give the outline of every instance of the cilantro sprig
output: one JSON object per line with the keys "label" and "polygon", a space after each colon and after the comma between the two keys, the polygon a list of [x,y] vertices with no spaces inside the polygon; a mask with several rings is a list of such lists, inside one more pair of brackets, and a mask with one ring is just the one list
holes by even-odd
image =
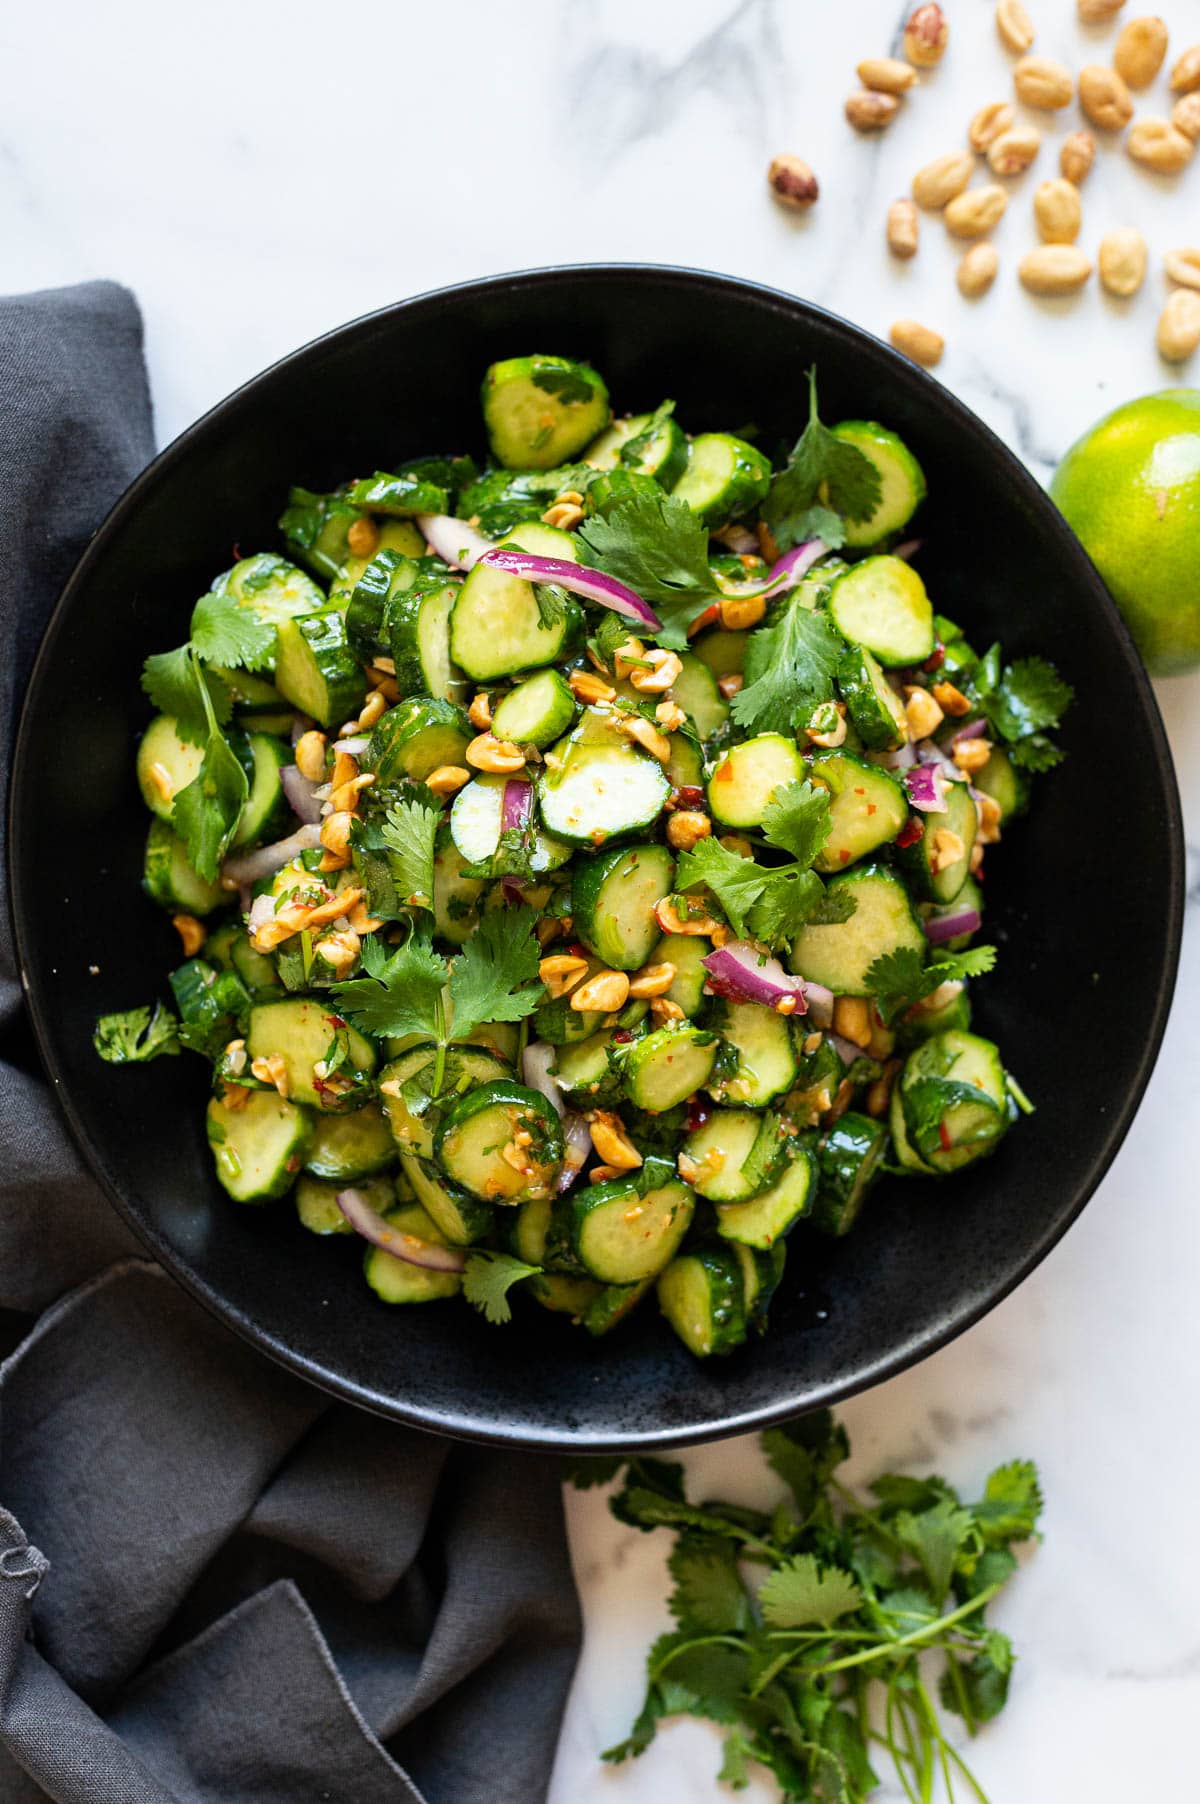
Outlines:
{"label": "cilantro sprig", "polygon": [[1063,753],[1047,733],[1058,727],[1075,693],[1050,662],[1040,657],[1027,657],[1001,668],[999,644],[992,646],[971,672],[969,697],[988,722],[994,735],[1004,743],[1015,765],[1034,773],[1051,769],[1061,761]]}
{"label": "cilantro sprig", "polygon": [[[871,1762],[880,1750],[891,1758],[906,1797],[921,1804],[939,1774],[948,1798],[984,1795],[944,1730],[938,1708],[961,1717],[971,1735],[1005,1706],[1015,1657],[1009,1639],[986,1622],[988,1605],[1016,1570],[1015,1546],[1036,1536],[1042,1500],[1035,1466],[1024,1460],[1001,1466],[988,1477],[979,1501],[964,1501],[943,1479],[887,1475],[872,1485],[873,1502],[862,1502],[834,1476],[850,1450],[844,1431],[826,1411],[762,1435],[763,1452],[791,1494],[770,1513],[712,1500],[699,1507],[688,1500],[682,1466],[650,1458],[583,1461],[571,1476],[581,1487],[623,1478],[609,1505],[619,1520],[638,1529],[671,1528],[677,1536],[668,1563],[672,1586],[667,1605],[676,1625],[649,1648],[646,1698],[628,1738],[603,1755],[614,1764],[643,1753],[666,1717],[690,1713],[721,1724],[725,1735],[720,1778],[739,1788],[757,1764],[774,1776],[785,1804],[862,1804],[881,1782]],[[936,1693],[927,1682],[929,1654],[942,1662]]]}
{"label": "cilantro sprig", "polygon": [[989,944],[954,953],[943,953],[931,963],[923,964],[921,953],[911,948],[903,948],[878,956],[867,970],[865,982],[868,993],[874,997],[885,1022],[889,1025],[903,1012],[938,989],[942,983],[986,975],[995,967],[996,949]]}
{"label": "cilantro sprig", "polygon": [[514,1285],[541,1272],[542,1267],[529,1264],[515,1256],[489,1250],[475,1250],[468,1256],[463,1281],[463,1293],[467,1300],[483,1314],[488,1322],[494,1325],[504,1325],[512,1319],[512,1312],[508,1294]]}
{"label": "cilantro sprig", "polygon": [[781,551],[818,536],[833,550],[845,543],[843,519],[868,520],[882,499],[882,481],[874,463],[856,446],[836,436],[819,418],[815,367],[809,371],[809,419],[783,470],[773,479],[763,512]]}
{"label": "cilantro sprig", "polygon": [[156,1002],[152,1008],[144,1006],[103,1016],[98,1019],[93,1035],[93,1046],[101,1059],[111,1063],[147,1062],[163,1055],[175,1055],[181,1050],[178,1021],[174,1014],[161,1003]]}
{"label": "cilantro sprig", "polygon": [[700,613],[721,595],[708,563],[708,533],[699,517],[686,503],[648,484],[631,489],[617,489],[577,531],[584,548],[584,562],[629,585],[658,615],[662,625],[656,634],[638,627],[639,636],[656,639],[664,647],[679,650],[687,648],[687,630]]}
{"label": "cilantro sprig", "polygon": [[834,696],[834,674],[846,647],[824,611],[806,607],[795,597],[783,617],[774,625],[755,629],[748,640],[744,664],[744,684],[732,700],[732,716],[739,727],[749,733],[804,725],[818,704]]}

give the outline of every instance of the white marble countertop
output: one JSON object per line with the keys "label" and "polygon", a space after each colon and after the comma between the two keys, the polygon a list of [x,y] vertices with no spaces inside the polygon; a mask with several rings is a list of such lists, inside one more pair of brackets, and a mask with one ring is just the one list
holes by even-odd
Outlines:
{"label": "white marble countertop", "polygon": [[[1043,115],[1048,143],[995,235],[1003,270],[993,292],[971,305],[953,287],[954,248],[929,218],[917,260],[897,266],[883,249],[883,212],[921,162],[957,144],[975,107],[1008,94],[1011,61],[994,37],[991,0],[948,0],[951,50],[882,139],[857,139],[840,114],[858,60],[897,43],[899,0],[592,0],[588,6],[460,0],[454,8],[363,1],[339,13],[304,0],[213,0],[199,12],[133,0],[9,10],[0,27],[0,284],[16,290],[110,274],[133,286],[143,304],[161,442],[281,353],[343,320],[408,294],[481,273],[571,260],[642,259],[717,267],[801,293],[882,334],[902,314],[943,330],[949,347],[938,374],[1044,477],[1078,432],[1118,401],[1200,375],[1163,366],[1154,349],[1162,250],[1200,236],[1200,164],[1174,183],[1140,174],[1117,148],[1106,150],[1084,189],[1085,245],[1116,224],[1138,223],[1152,245],[1152,271],[1140,296],[1118,303],[1092,286],[1074,301],[1035,302],[1018,287],[1014,265],[1033,239],[1029,200],[1069,123]],[[1200,1026],[1187,1004],[1200,976],[1192,910],[1177,1005],[1154,1081],[1128,1141],[1084,1217],[1032,1279],[972,1332],[920,1367],[845,1408],[861,1477],[900,1463],[974,1486],[991,1466],[1018,1453],[1039,1460],[1047,1494],[1046,1539],[997,1612],[1022,1654],[1008,1711],[971,1753],[994,1804],[1195,1800],[1194,1711],[1200,1708],[1200,1570],[1193,1522],[1200,1467],[1194,1420],[1200,1365],[1193,1125],[1200,1086]],[[621,1530],[594,1492],[568,1506],[589,1631],[551,1792],[552,1804],[642,1804],[716,1797],[717,1736],[702,1724],[673,1724],[635,1768],[600,1770],[596,1753],[623,1734],[641,1695],[643,1648],[664,1625],[664,1536]],[[1160,685],[1193,845],[1200,844],[1200,676]],[[702,1448],[688,1458],[697,1489],[762,1501],[775,1491],[751,1441]],[[1076,66],[1104,58],[1111,33],[1079,27],[1071,0],[1027,0],[1041,28],[1036,48]],[[820,175],[821,202],[801,220],[780,213],[763,190],[771,154],[798,152]],[[1160,0],[1176,49],[1200,36],[1199,0]],[[1142,110],[1165,112],[1162,77]]]}

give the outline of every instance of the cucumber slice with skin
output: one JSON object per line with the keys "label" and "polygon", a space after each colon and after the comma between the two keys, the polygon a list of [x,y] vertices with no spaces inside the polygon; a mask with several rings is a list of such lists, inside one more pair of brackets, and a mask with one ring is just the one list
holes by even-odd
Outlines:
{"label": "cucumber slice with skin", "polygon": [[280,739],[264,734],[250,734],[249,745],[252,761],[248,792],[232,843],[239,846],[261,840],[269,841],[286,826],[289,815],[280,775],[281,770],[292,762],[292,752]]}
{"label": "cucumber slice with skin", "polygon": [[312,1118],[308,1111],[294,1102],[282,1099],[274,1090],[248,1090],[244,1106],[232,1110],[218,1097],[211,1098],[207,1112],[207,1135],[213,1154],[218,1180],[234,1201],[256,1204],[282,1195],[291,1188],[303,1164],[312,1130]]}
{"label": "cucumber slice with skin", "polygon": [[906,712],[903,703],[887,681],[879,664],[870,651],[860,646],[849,647],[839,664],[836,675],[837,683],[855,729],[864,746],[875,751],[896,751],[908,742],[909,732]]}
{"label": "cucumber slice with skin", "polygon": [[314,581],[294,564],[275,553],[260,553],[239,560],[233,567],[216,578],[211,586],[213,592],[231,595],[263,625],[277,627],[285,621],[322,610],[326,605],[325,594]]}
{"label": "cucumber slice with skin", "polygon": [[[558,618],[551,624],[543,624],[533,583],[478,562],[469,573],[456,598],[450,625],[450,657],[471,679],[484,683],[522,671],[562,661],[579,635],[584,616],[572,596],[557,590]],[[539,556],[577,562],[578,554],[571,535],[540,523],[523,523],[499,542]]]}
{"label": "cucumber slice with skin", "polygon": [[644,416],[642,430],[629,437],[621,447],[619,460],[621,467],[639,475],[653,478],[666,490],[673,491],[688,465],[689,447],[686,435],[671,413],[660,416]]}
{"label": "cucumber slice with skin", "polygon": [[481,1240],[493,1230],[495,1217],[491,1205],[443,1181],[435,1167],[413,1156],[401,1153],[401,1168],[417,1202],[425,1209],[446,1241],[453,1245],[471,1245]]}
{"label": "cucumber slice with skin", "polygon": [[736,1071],[709,1087],[709,1093],[716,1101],[745,1108],[763,1108],[773,1098],[791,1088],[798,1072],[789,1019],[758,1003],[727,1001],[711,1021],[725,1043],[737,1052]]}
{"label": "cucumber slice with skin", "polygon": [[713,627],[696,638],[691,647],[692,654],[711,671],[715,678],[731,675],[742,675],[749,632]]}
{"label": "cucumber slice with skin", "polygon": [[543,1272],[532,1275],[523,1282],[522,1287],[540,1306],[553,1313],[567,1315],[577,1322],[582,1322],[589,1308],[603,1293],[603,1288],[591,1279],[555,1272]]}
{"label": "cucumber slice with skin", "polygon": [[787,1148],[787,1162],[782,1172],[768,1188],[755,1197],[741,1202],[719,1203],[716,1208],[718,1234],[723,1238],[750,1248],[768,1250],[783,1239],[797,1222],[812,1212],[816,1184],[816,1166],[811,1148],[799,1141],[792,1141]]}
{"label": "cucumber slice with skin", "polygon": [[690,445],[687,466],[673,489],[674,496],[685,501],[711,530],[757,508],[767,495],[772,473],[769,459],[745,441],[728,434],[710,433],[697,436]]}
{"label": "cucumber slice with skin", "polygon": [[932,1168],[917,1154],[909,1139],[905,1122],[899,1083],[893,1086],[889,1109],[889,1128],[897,1161],[904,1172],[931,1176],[935,1175]]}
{"label": "cucumber slice with skin", "polygon": [[[435,1158],[446,1176],[474,1196],[506,1205],[551,1192],[563,1157],[563,1142],[559,1118],[550,1103],[539,1093],[505,1079],[486,1083],[463,1096],[446,1114],[435,1133]],[[529,1144],[518,1145],[514,1137],[518,1133],[530,1135]],[[508,1148],[514,1149],[512,1163],[502,1155]]]}
{"label": "cucumber slice with skin", "polygon": [[547,1237],[547,1253],[556,1261],[605,1284],[634,1285],[656,1275],[667,1265],[683,1239],[692,1220],[695,1203],[686,1185],[673,1179],[641,1196],[632,1175],[574,1190],[555,1204]]}
{"label": "cucumber slice with skin", "polygon": [[[207,935],[201,951],[201,959],[216,970],[226,970],[237,969],[234,960],[234,948],[240,937],[248,940],[237,920],[227,920]],[[243,973],[239,969],[238,974],[246,981]]]}
{"label": "cucumber slice with skin", "polygon": [[524,1262],[533,1265],[547,1264],[546,1241],[555,1201],[553,1197],[547,1196],[526,1201],[507,1213],[504,1222],[505,1238],[510,1251]]}
{"label": "cucumber slice with skin", "polygon": [[440,765],[464,766],[467,746],[474,735],[465,713],[449,700],[421,695],[408,698],[382,715],[373,730],[363,763],[366,768],[375,772],[380,783],[389,783],[405,776],[420,783]]}
{"label": "cucumber slice with skin", "polygon": [[626,444],[646,431],[650,424],[652,415],[645,413],[616,418],[583,449],[580,460],[596,471],[610,471],[616,469],[622,460],[622,452]]}
{"label": "cucumber slice with skin", "polygon": [[[922,815],[923,832],[913,843],[898,849],[897,856],[901,866],[919,896],[931,902],[950,903],[960,894],[969,873],[971,854],[978,828],[978,813],[967,783],[951,780],[945,784],[946,812]],[[943,864],[948,845],[952,848],[954,841],[938,840],[941,833],[951,834],[963,850]]]}
{"label": "cucumber slice with skin", "polygon": [[847,920],[835,924],[804,927],[793,943],[790,970],[839,994],[866,995],[866,975],[871,964],[882,954],[908,948],[924,955],[927,943],[906,888],[895,874],[881,864],[870,864],[830,879],[829,891],[848,891],[856,906]]}
{"label": "cucumber slice with skin", "polygon": [[612,717],[598,709],[588,709],[573,732],[552,747],[537,781],[541,818],[549,834],[572,844],[598,847],[609,839],[647,831],[657,821],[672,788],[660,763],[640,750],[615,728]]}
{"label": "cucumber slice with skin", "polygon": [[338,609],[328,609],[283,621],[277,631],[275,674],[278,689],[297,710],[312,717],[324,728],[358,714],[366,691],[365,677],[348,641],[344,616]]}
{"label": "cucumber slice with skin", "polygon": [[557,356],[535,355],[502,360],[488,367],[482,386],[482,410],[491,448],[498,462],[506,468],[548,470],[576,456],[609,423],[610,411],[607,389],[599,374],[588,365]]}
{"label": "cucumber slice with skin", "polygon": [[395,666],[396,682],[402,693],[422,692],[436,698],[448,699],[461,693],[462,677],[450,654],[450,621],[461,584],[445,582],[429,587],[415,586],[399,595],[389,606],[388,618],[390,653]]}
{"label": "cucumber slice with skin", "polygon": [[766,1332],[769,1307],[783,1275],[787,1251],[785,1241],[779,1240],[769,1249],[756,1249],[740,1243],[734,1243],[733,1248],[741,1264],[747,1327],[760,1335]]}
{"label": "cucumber slice with skin", "polygon": [[869,1190],[881,1171],[881,1164],[888,1140],[888,1131],[883,1121],[849,1110],[826,1133],[820,1143],[817,1156],[819,1180],[812,1222],[821,1232],[836,1236],[846,1235],[856,1223]]}
{"label": "cucumber slice with skin", "polygon": [[702,961],[712,950],[711,942],[702,936],[664,935],[654,947],[648,962],[655,964],[670,963],[675,967],[675,976],[666,996],[680,1008],[685,1017],[691,1019],[699,1012],[704,1000],[704,990],[709,974]]}
{"label": "cucumber slice with skin", "polygon": [[230,894],[216,884],[209,884],[197,874],[188,861],[184,844],[165,821],[155,820],[151,826],[146,845],[143,881],[143,887],[152,900],[169,909],[181,910],[200,917],[229,904]]}
{"label": "cucumber slice with skin", "polygon": [[575,1010],[571,1007],[570,994],[540,1005],[534,1014],[532,1032],[539,1039],[556,1046],[575,1044],[589,1038],[599,1030],[604,1017],[600,1012]]}
{"label": "cucumber slice with skin", "polygon": [[678,653],[682,668],[671,689],[672,697],[691,719],[701,740],[709,740],[727,724],[731,705],[721,694],[714,674],[700,659],[688,651]]}
{"label": "cucumber slice with skin", "polygon": [[746,1109],[716,1109],[703,1124],[688,1135],[680,1156],[680,1170],[698,1194],[716,1203],[745,1201],[771,1186],[787,1154],[787,1139],[780,1131],[779,1119]]}
{"label": "cucumber slice with skin", "polygon": [[621,1060],[621,1081],[626,1095],[633,1104],[649,1113],[661,1113],[684,1101],[707,1082],[719,1049],[717,1037],[689,1024],[664,1026],[630,1045]]}
{"label": "cucumber slice with skin", "polygon": [[573,723],[576,711],[575,699],[565,679],[555,670],[544,670],[520,683],[505,696],[494,710],[491,730],[496,738],[523,746],[531,744],[542,749],[564,734]]}
{"label": "cucumber slice with skin", "polygon": [[[462,1280],[459,1274],[435,1271],[409,1263],[376,1246],[369,1246],[364,1255],[364,1275],[369,1286],[382,1301],[391,1304],[409,1304],[430,1302],[454,1296],[461,1290]],[[429,1214],[418,1204],[406,1204],[391,1210],[383,1219],[395,1231],[438,1245],[448,1244]]]}
{"label": "cucumber slice with skin", "polygon": [[707,795],[710,810],[715,819],[731,827],[752,827],[760,824],[776,788],[801,780],[806,772],[796,741],[777,733],[767,733],[754,736],[730,748],[718,762],[708,782]]}
{"label": "cucumber slice with skin", "polygon": [[[378,534],[378,546],[371,559],[359,556],[347,556],[341,568],[333,577],[329,585],[328,604],[348,613],[356,590],[374,557],[384,551],[394,552],[404,561],[414,563],[426,557],[427,549],[424,536],[410,520],[384,518],[374,523]],[[381,643],[376,650],[386,651],[386,646]]]}
{"label": "cucumber slice with skin", "polygon": [[864,559],[838,576],[830,591],[828,610],[835,626],[850,643],[865,647],[886,667],[921,665],[932,653],[935,641],[932,606],[921,579],[908,563],[887,554]]}
{"label": "cucumber slice with skin", "polygon": [[288,1094],[292,1101],[314,1108],[348,1112],[366,1100],[360,1088],[343,1095],[316,1076],[314,1067],[325,1059],[333,1042],[345,1036],[347,1062],[356,1072],[373,1073],[378,1059],[374,1046],[351,1026],[339,1025],[330,1008],[309,998],[293,998],[259,1004],[251,1009],[245,1047],[249,1058],[281,1056],[286,1066]]}
{"label": "cucumber slice with skin", "polygon": [[663,846],[644,844],[618,848],[577,862],[571,890],[571,912],[577,937],[607,968],[634,972],[646,963],[661,933],[653,909],[673,890],[675,865],[673,855]]}
{"label": "cucumber slice with skin", "polygon": [[1029,779],[1013,763],[1005,748],[997,746],[992,751],[986,763],[971,777],[974,787],[992,798],[999,805],[1001,825],[1024,812],[1028,805],[1030,790]]}
{"label": "cucumber slice with skin", "polygon": [[940,1175],[948,1174],[993,1151],[1009,1127],[1010,1111],[1005,1073],[995,1044],[979,1036],[953,1029],[930,1037],[910,1053],[897,1085],[908,1141],[916,1155]]}
{"label": "cucumber slice with skin", "polygon": [[592,1338],[600,1338],[624,1322],[655,1284],[652,1277],[637,1284],[604,1286],[587,1307],[581,1324]]}
{"label": "cucumber slice with skin", "polygon": [[618,1100],[621,1093],[619,1080],[608,1057],[608,1050],[613,1045],[612,1030],[601,1030],[585,1039],[557,1049],[554,1070],[557,1081],[564,1095],[574,1106],[583,1108],[607,1104]]}
{"label": "cucumber slice with skin", "polygon": [[[484,865],[496,857],[501,842],[504,792],[509,780],[504,777],[480,776],[462,788],[455,797],[450,813],[450,833],[454,845],[468,865]],[[571,854],[571,847],[535,827],[529,868],[536,874],[552,871],[565,864]]]}
{"label": "cucumber slice with skin", "polygon": [[468,862],[451,838],[447,838],[435,852],[433,903],[435,933],[455,945],[463,945],[474,930],[479,920],[479,903],[486,887],[484,881],[463,874]]}
{"label": "cucumber slice with skin", "polygon": [[866,520],[844,520],[847,546],[858,548],[873,545],[906,526],[926,494],[926,482],[920,466],[910,450],[894,432],[874,422],[848,419],[832,428],[834,436],[852,445],[868,458],[879,473],[882,490],[880,501]]}
{"label": "cucumber slice with skin", "polygon": [[[338,1193],[347,1187],[349,1180],[339,1181],[326,1180],[303,1173],[297,1181],[293,1198],[299,1222],[309,1231],[321,1236],[353,1234],[354,1230],[337,1203]],[[385,1176],[364,1178],[355,1184],[371,1208],[385,1216],[396,1204],[396,1193],[392,1178]]]}
{"label": "cucumber slice with skin", "polygon": [[136,762],[137,781],[145,804],[158,819],[169,821],[173,813],[175,797],[197,777],[204,757],[204,746],[191,744],[180,737],[175,720],[171,716],[159,715],[147,726],[139,745]]}
{"label": "cucumber slice with skin", "polygon": [[671,751],[665,770],[670,786],[674,789],[693,787],[702,791],[704,780],[704,762],[699,746],[688,736],[682,732],[675,732],[668,737]]}
{"label": "cucumber slice with skin", "polygon": [[660,1309],[688,1351],[698,1358],[726,1355],[745,1342],[747,1330],[743,1273],[736,1249],[706,1244],[674,1260],[658,1279],[657,1292]]}
{"label": "cucumber slice with skin", "polygon": [[909,815],[908,799],[903,787],[891,774],[842,749],[815,754],[810,760],[807,773],[812,783],[830,792],[830,834],[814,862],[819,873],[834,874],[894,839],[906,825]]}
{"label": "cucumber slice with skin", "polygon": [[[982,917],[984,909],[984,897],[982,888],[975,878],[968,875],[952,902],[936,904],[926,902],[918,905],[918,913],[924,925],[948,916],[956,916],[965,910],[973,909]],[[967,947],[973,937],[973,932],[967,932],[936,942],[935,956],[947,951],[955,952]]]}
{"label": "cucumber slice with skin", "polygon": [[370,1102],[360,1110],[344,1115],[322,1113],[315,1118],[312,1138],[305,1161],[305,1170],[314,1177],[345,1186],[385,1170],[395,1162],[396,1148],[389,1126],[378,1103]]}
{"label": "cucumber slice with skin", "polygon": [[[441,1095],[436,1104],[429,1099],[428,1086],[436,1064],[436,1049],[427,1043],[409,1049],[381,1069],[379,1076],[383,1109],[394,1148],[405,1154],[427,1160],[433,1158],[435,1129],[455,1096],[465,1094],[471,1087],[510,1075],[503,1062],[481,1049],[467,1047],[450,1049],[445,1058]],[[398,1091],[424,1074],[426,1080],[420,1100],[414,1110]]]}

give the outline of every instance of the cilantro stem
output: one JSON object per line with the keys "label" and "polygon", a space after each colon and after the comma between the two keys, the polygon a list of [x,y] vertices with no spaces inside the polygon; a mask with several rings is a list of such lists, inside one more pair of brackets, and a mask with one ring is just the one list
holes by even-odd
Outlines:
{"label": "cilantro stem", "polygon": [[[914,1648],[931,1636],[935,1636],[970,1615],[984,1608],[1002,1586],[997,1582],[954,1611],[926,1625],[892,1641],[879,1642],[875,1646],[832,1662],[805,1669],[810,1677],[846,1670],[891,1655],[904,1648]],[[794,1631],[770,1631],[770,1639],[786,1639]]]}
{"label": "cilantro stem", "polygon": [[435,1099],[441,1095],[445,1077],[447,1042],[447,1030],[443,994],[439,991],[435,1000],[435,1021],[437,1032],[437,1043],[432,1084],[432,1094]]}
{"label": "cilantro stem", "polygon": [[649,1669],[649,1676],[651,1683],[656,1683],[674,1659],[685,1651],[690,1652],[698,1648],[716,1645],[730,1646],[741,1652],[745,1652],[745,1640],[737,1635],[715,1633],[711,1635],[692,1639],[668,1651],[657,1666]]}
{"label": "cilantro stem", "polygon": [[990,1800],[968,1765],[952,1744],[946,1743],[946,1751],[951,1761],[956,1765],[967,1782],[971,1787],[980,1804],[990,1804]]}
{"label": "cilantro stem", "polygon": [[954,1689],[960,1712],[972,1737],[977,1733],[978,1724],[962,1679],[960,1664],[953,1654],[947,1652],[947,1670],[950,1676],[950,1682]]}

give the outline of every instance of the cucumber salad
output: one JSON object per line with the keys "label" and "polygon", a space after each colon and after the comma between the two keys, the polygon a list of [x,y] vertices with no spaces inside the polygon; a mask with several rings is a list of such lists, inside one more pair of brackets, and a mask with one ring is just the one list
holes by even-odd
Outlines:
{"label": "cucumber salad", "polygon": [[486,457],[428,455],[319,492],[294,488],[280,520],[281,548],[240,555],[194,606],[187,643],[147,659],[142,684],[156,712],[137,749],[137,781],[151,816],[143,886],[177,928],[186,959],[169,977],[174,1001],[101,1018],[96,1050],[115,1063],[192,1050],[212,1064],[207,1136],[220,1185],[241,1205],[283,1199],[312,1234],[363,1239],[366,1284],[386,1304],[464,1297],[493,1321],[509,1320],[514,1297],[603,1337],[650,1296],[693,1355],[725,1354],[764,1328],[789,1263],[801,1280],[819,1235],[846,1235],[881,1173],[947,1178],[995,1150],[1028,1103],[995,1044],[971,1030],[971,982],[992,970],[995,949],[980,943],[986,859],[1028,804],[1032,777],[1061,758],[1052,737],[1071,692],[1049,663],[976,646],[921,581],[920,540],[905,536],[926,492],[920,463],[893,431],[863,419],[824,425],[811,376],[803,431],[790,450],[715,430],[689,436],[671,404],[616,418],[598,372],[561,356],[518,356],[488,368],[481,390]]}

